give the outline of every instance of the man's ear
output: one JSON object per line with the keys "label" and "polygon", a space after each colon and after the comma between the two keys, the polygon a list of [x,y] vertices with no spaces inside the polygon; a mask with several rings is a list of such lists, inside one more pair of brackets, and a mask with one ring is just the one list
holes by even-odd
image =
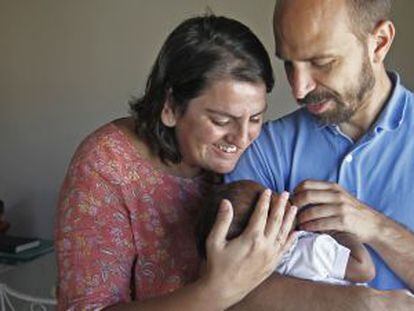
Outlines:
{"label": "man's ear", "polygon": [[380,22],[375,28],[371,36],[371,40],[372,44],[371,44],[373,55],[373,63],[382,63],[384,60],[392,44],[393,40],[395,36],[395,27],[390,20]]}
{"label": "man's ear", "polygon": [[176,124],[176,115],[174,110],[172,101],[173,101],[171,93],[170,89],[169,91],[168,89],[165,101],[164,106],[161,112],[161,120],[164,125],[168,127],[174,127]]}

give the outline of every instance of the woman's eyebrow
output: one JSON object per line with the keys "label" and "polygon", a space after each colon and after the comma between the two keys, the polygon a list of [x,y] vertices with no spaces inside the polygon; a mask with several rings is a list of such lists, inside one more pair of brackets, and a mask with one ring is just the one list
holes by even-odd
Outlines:
{"label": "woman's eyebrow", "polygon": [[[231,114],[227,112],[216,110],[210,109],[206,109],[207,112],[214,114],[228,117],[236,119],[240,118],[240,116],[236,116]],[[252,117],[253,117],[257,116],[266,112],[268,107],[267,102],[265,106],[261,111],[260,111],[252,115]]]}

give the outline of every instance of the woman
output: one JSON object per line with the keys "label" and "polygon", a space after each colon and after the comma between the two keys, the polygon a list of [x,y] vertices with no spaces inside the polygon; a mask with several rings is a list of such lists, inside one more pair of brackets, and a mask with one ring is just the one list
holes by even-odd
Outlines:
{"label": "woman", "polygon": [[270,192],[264,192],[250,226],[243,236],[230,242],[225,241],[225,234],[232,217],[232,210],[229,202],[224,201],[212,233],[207,242],[207,263],[205,271],[199,276],[199,259],[197,255],[193,230],[202,193],[210,180],[208,172],[223,173],[231,171],[242,153],[259,134],[266,108],[266,92],[270,92],[273,86],[272,71],[268,55],[257,37],[243,24],[225,17],[207,16],[186,20],[172,32],[161,49],[147,82],[145,95],[132,103],[133,118],[117,120],[98,129],[83,142],[74,155],[61,191],[56,235],[59,275],[59,309],[101,309],[111,306],[111,310],[147,309],[152,310],[206,310],[224,309],[238,302],[269,275],[280,256],[291,240],[287,238],[295,210],[291,209],[283,220],[285,201],[281,200],[268,211]]}

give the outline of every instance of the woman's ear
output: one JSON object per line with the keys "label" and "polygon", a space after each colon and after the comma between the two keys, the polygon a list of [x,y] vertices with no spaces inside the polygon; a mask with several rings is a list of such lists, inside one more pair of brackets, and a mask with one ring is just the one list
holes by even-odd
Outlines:
{"label": "woman's ear", "polygon": [[383,21],[378,24],[375,29],[372,35],[373,43],[373,61],[376,63],[382,63],[384,60],[392,44],[393,40],[395,36],[395,28],[392,22],[387,20],[388,21]]}
{"label": "woman's ear", "polygon": [[168,127],[174,127],[176,124],[176,117],[172,101],[173,101],[171,93],[171,90],[168,90],[167,93],[165,101],[164,106],[161,112],[161,120],[164,125]]}

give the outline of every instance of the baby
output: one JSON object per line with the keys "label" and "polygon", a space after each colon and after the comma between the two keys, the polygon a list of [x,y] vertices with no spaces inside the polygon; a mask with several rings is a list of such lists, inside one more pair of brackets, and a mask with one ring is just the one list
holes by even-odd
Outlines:
{"label": "baby", "polygon": [[[366,283],[375,278],[375,267],[367,250],[362,243],[349,234],[336,232],[329,235],[302,231],[298,231],[296,240],[292,247],[284,254],[276,269],[278,273],[299,278],[336,284]],[[226,238],[230,240],[239,236],[247,225],[259,197],[265,188],[259,184],[248,180],[243,180],[217,186],[205,201],[203,209],[197,230],[197,245],[201,258],[206,258],[205,242],[215,220],[220,203],[223,199],[227,199],[233,204],[234,216]],[[277,199],[277,194],[272,193],[272,200]]]}

